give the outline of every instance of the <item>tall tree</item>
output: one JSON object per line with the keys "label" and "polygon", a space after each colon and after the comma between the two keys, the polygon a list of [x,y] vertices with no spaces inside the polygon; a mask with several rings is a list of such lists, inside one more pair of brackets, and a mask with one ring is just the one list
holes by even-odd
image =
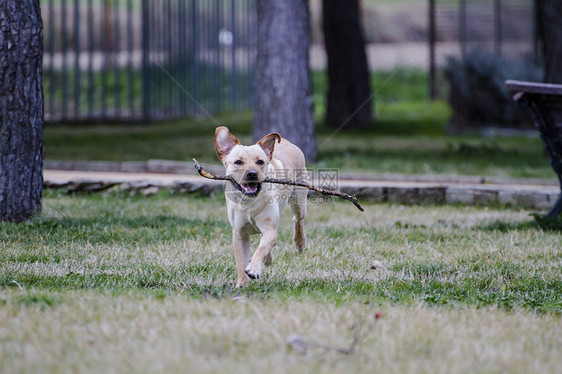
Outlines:
{"label": "tall tree", "polygon": [[549,83],[555,83],[562,84],[562,1],[558,0],[535,0],[537,22],[536,22],[539,41],[541,45],[544,60],[545,74],[545,81]]}
{"label": "tall tree", "polygon": [[311,90],[311,79],[309,65],[309,52],[310,36],[308,0],[258,0],[257,7],[258,20],[257,41],[257,60],[255,76],[255,87],[254,138],[258,140],[267,133],[276,131],[301,148],[307,160],[314,161],[316,157],[316,142],[313,115],[313,104]]}
{"label": "tall tree", "polygon": [[323,0],[322,21],[325,47],[327,55],[328,85],[326,116],[326,126],[348,129],[369,127],[373,121],[373,98],[371,94],[369,69],[365,49],[365,43],[360,20],[360,5],[359,0]]}
{"label": "tall tree", "polygon": [[0,0],[0,221],[20,222],[26,220],[41,209],[41,198],[43,183],[42,171],[43,163],[43,106],[42,83],[42,25],[39,0]]}

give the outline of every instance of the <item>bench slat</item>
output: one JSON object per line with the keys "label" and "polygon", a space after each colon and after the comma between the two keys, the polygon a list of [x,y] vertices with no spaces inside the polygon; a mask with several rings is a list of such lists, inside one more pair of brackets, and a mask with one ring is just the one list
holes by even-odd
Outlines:
{"label": "bench slat", "polygon": [[562,96],[562,84],[554,84],[533,82],[512,80],[506,80],[505,84],[508,90],[513,91],[535,94],[540,94]]}

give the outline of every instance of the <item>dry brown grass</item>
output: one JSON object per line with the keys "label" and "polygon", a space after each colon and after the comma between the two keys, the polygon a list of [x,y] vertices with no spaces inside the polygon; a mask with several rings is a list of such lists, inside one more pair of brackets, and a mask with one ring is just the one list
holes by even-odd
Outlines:
{"label": "dry brown grass", "polygon": [[[0,310],[0,371],[5,373],[28,372],[140,372],[238,373],[257,372],[278,373],[313,372],[348,373],[362,372],[427,373],[466,373],[487,372],[554,373],[559,369],[562,325],[559,318],[522,311],[510,313],[493,308],[453,310],[414,305],[406,307],[386,305],[378,306],[354,304],[339,306],[329,303],[268,301],[246,296],[232,298],[195,300],[180,294],[166,297],[147,296],[137,292],[118,294],[93,291],[71,291],[61,294],[52,306],[37,302],[29,302],[30,294],[13,289],[2,293],[4,304]],[[313,347],[305,355],[288,345],[289,336],[296,334],[309,344],[321,344],[336,347],[349,347],[357,324],[362,322],[365,334],[354,354],[346,355]],[[383,315],[376,320],[374,312],[379,312]]]}

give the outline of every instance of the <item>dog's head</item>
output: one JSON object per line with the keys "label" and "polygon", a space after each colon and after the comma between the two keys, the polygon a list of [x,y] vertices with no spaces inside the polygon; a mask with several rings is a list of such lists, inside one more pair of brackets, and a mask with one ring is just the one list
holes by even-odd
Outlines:
{"label": "dog's head", "polygon": [[230,177],[235,181],[234,186],[247,197],[255,197],[261,192],[261,184],[266,177],[265,173],[273,154],[275,142],[281,142],[281,136],[277,133],[272,133],[265,136],[254,145],[248,146],[241,145],[238,139],[230,133],[227,127],[222,126],[216,128],[214,141],[215,143],[215,149],[218,157],[226,168],[226,175]]}

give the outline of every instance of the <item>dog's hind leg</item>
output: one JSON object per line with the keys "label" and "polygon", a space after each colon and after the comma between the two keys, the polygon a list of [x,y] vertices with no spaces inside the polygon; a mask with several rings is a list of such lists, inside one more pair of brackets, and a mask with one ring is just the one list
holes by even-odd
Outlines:
{"label": "dog's hind leg", "polygon": [[290,203],[291,209],[294,215],[293,220],[294,232],[293,239],[299,253],[302,253],[306,246],[306,236],[304,230],[304,220],[307,214],[307,195],[308,191],[304,188],[298,187],[294,189],[294,190],[290,199]]}

